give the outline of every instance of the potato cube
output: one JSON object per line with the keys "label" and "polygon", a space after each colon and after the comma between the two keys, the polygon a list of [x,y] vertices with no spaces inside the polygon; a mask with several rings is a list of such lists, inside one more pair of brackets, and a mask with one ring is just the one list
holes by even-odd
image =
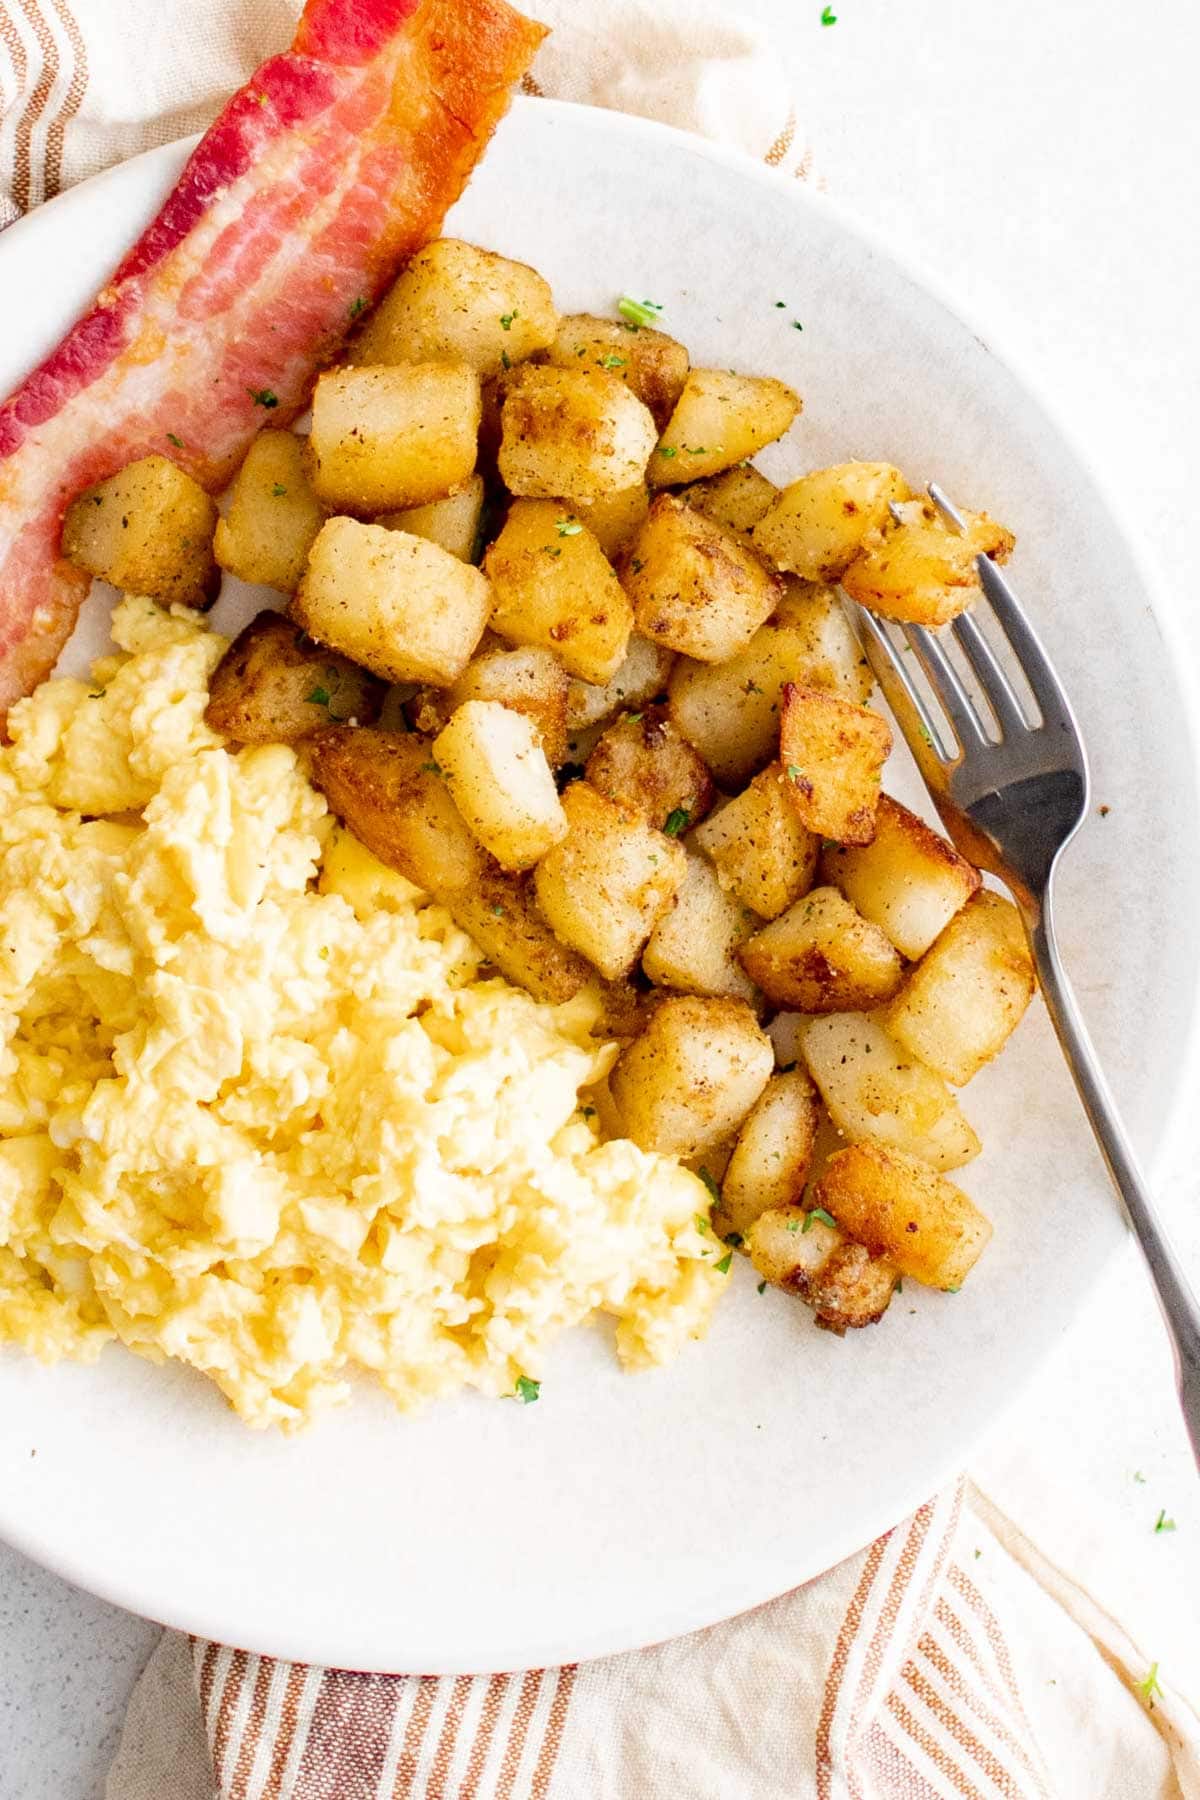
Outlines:
{"label": "potato cube", "polygon": [[909,975],[887,1014],[887,1027],[902,1047],[955,1085],[964,1085],[999,1052],[1023,1016],[1037,986],[1034,967],[1019,912],[1009,899],[981,888],[953,918]]}
{"label": "potato cube", "polygon": [[162,602],[206,606],[216,595],[216,581],[212,545],[218,514],[214,501],[194,479],[163,456],[152,453],[81,492],[66,508],[61,537],[62,554],[79,568],[127,592],[152,596]]}
{"label": "potato cube", "polygon": [[957,1291],[989,1241],[993,1227],[965,1193],[920,1160],[877,1142],[853,1144],[831,1157],[813,1193],[814,1203],[835,1218],[840,1228],[875,1255],[889,1256],[902,1274],[937,1288]]}
{"label": "potato cube", "polygon": [[383,678],[392,682],[421,681],[447,686],[461,676],[485,628],[492,595],[485,575],[425,539],[339,516],[326,522],[311,550],[308,565],[292,604],[292,613],[312,638],[337,648]]}
{"label": "potato cube", "polygon": [[895,995],[904,973],[900,957],[879,927],[862,918],[835,888],[819,886],[744,943],[738,953],[743,967],[774,1005],[809,1013],[834,1013],[870,1009]]}
{"label": "potato cube", "polygon": [[448,723],[456,709],[469,701],[494,701],[529,718],[536,725],[547,760],[553,768],[564,760],[566,752],[566,710],[569,678],[551,651],[529,647],[511,648],[488,632],[457,682],[447,689],[426,688],[415,698],[409,711],[418,730],[435,733]]}
{"label": "potato cube", "polygon": [[769,1283],[798,1296],[813,1308],[818,1325],[837,1334],[876,1323],[885,1313],[901,1273],[888,1257],[874,1254],[796,1203],[763,1211],[749,1226],[745,1243],[754,1268]]}
{"label": "potato cube", "polygon": [[375,856],[425,891],[439,895],[478,886],[486,861],[449,793],[435,761],[429,741],[413,735],[342,725],[326,727],[311,739],[312,777],[335,812]]}
{"label": "potato cube", "polygon": [[535,1000],[552,1005],[564,1004],[595,979],[595,972],[583,958],[558,941],[538,911],[529,877],[506,874],[493,867],[485,867],[475,885],[444,895],[444,903],[454,919],[506,979],[528,992]]}
{"label": "potato cube", "polygon": [[649,409],[660,431],[669,419],[683,389],[689,370],[689,354],[684,346],[663,332],[584,314],[561,317],[555,339],[539,359],[559,368],[600,369],[615,373]]}
{"label": "potato cube", "polygon": [[561,501],[516,500],[511,507],[503,528],[488,550],[482,566],[493,585],[492,627],[500,636],[515,644],[540,646],[555,651],[567,672],[590,682],[605,683],[616,673],[626,654],[633,621],[630,604],[596,540]]}
{"label": "potato cube", "polygon": [[632,544],[648,513],[650,501],[649,491],[642,480],[631,486],[605,494],[592,501],[575,500],[571,505],[575,516],[592,532],[608,560],[615,564]]}
{"label": "potato cube", "polygon": [[779,764],[772,764],[747,787],[696,829],[693,842],[714,864],[721,887],[741,904],[766,919],[775,919],[812,887],[819,850],[819,840],[801,824],[786,792],[786,779]]}
{"label": "potato cube", "polygon": [[311,642],[292,620],[269,609],[258,614],[233,641],[210,678],[210,697],[204,718],[211,728],[241,743],[294,741],[331,722],[373,723],[379,716],[383,695],[382,685],[354,663]]}
{"label": "potato cube", "polygon": [[766,560],[811,581],[836,581],[859,551],[867,533],[883,526],[889,520],[889,503],[905,499],[910,491],[900,470],[883,463],[852,462],[812,472],[785,487],[753,532],[753,543]]}
{"label": "potato cube", "polygon": [[980,1152],[980,1142],[942,1078],[909,1055],[888,1034],[877,1017],[848,1013],[812,1019],[802,1034],[801,1047],[805,1063],[820,1090],[834,1125],[851,1141],[869,1137],[917,1157],[936,1169],[954,1169],[973,1159]]}
{"label": "potato cube", "polygon": [[758,998],[753,984],[736,959],[735,952],[759,921],[723,891],[711,866],[700,856],[689,854],[683,879],[676,895],[675,905],[660,918],[650,936],[641,962],[645,974],[658,986],[698,995],[724,995],[753,1002]]}
{"label": "potato cube", "polygon": [[602,724],[620,710],[642,706],[658,697],[665,690],[675,654],[635,633],[631,633],[624,659],[609,681],[601,686],[574,679],[570,682],[567,703],[567,728],[577,733],[591,726]]}
{"label": "potato cube", "polygon": [[865,704],[874,686],[873,674],[837,590],[791,576],[784,576],[784,594],[777,611],[777,624],[796,634],[802,642],[808,669],[800,684],[829,692],[854,703]]}
{"label": "potato cube", "polygon": [[984,553],[1000,563],[1006,561],[1015,543],[1013,534],[983,513],[963,513],[966,529],[960,534],[947,524],[930,502],[916,500],[899,504],[900,523],[890,520],[866,536],[860,553],[844,572],[842,580],[846,592],[861,605],[888,618],[935,627],[945,623],[974,603],[981,590],[975,558]]}
{"label": "potato cube", "polygon": [[376,522],[390,529],[399,529],[434,543],[464,562],[476,562],[485,492],[483,479],[477,474],[458,492],[427,504],[381,515]]}
{"label": "potato cube", "polygon": [[498,459],[501,478],[513,494],[536,497],[563,497],[585,503],[643,481],[657,431],[650,411],[617,376],[605,370],[524,366],[508,384],[501,415],[502,435]]}
{"label": "potato cube", "polygon": [[233,481],[227,514],[217,522],[213,547],[218,564],[241,580],[291,593],[299,583],[309,550],[327,514],[311,489],[306,471],[304,442],[290,431],[264,430],[252,443]]}
{"label": "potato cube", "polygon": [[312,485],[318,498],[338,511],[369,515],[418,506],[444,497],[470,482],[475,470],[481,404],[479,376],[468,364],[427,362],[330,370],[320,376],[314,393],[309,443]]}
{"label": "potato cube", "polygon": [[753,1222],[765,1211],[800,1201],[806,1181],[821,1117],[817,1091],[803,1067],[773,1074],[742,1126],[721,1183],[721,1216],[729,1228],[745,1236]]}
{"label": "potato cube", "polygon": [[814,833],[849,844],[867,844],[873,840],[881,771],[892,747],[892,732],[881,715],[814,689],[788,684],[783,691],[780,756],[789,784],[787,791],[801,821]]}
{"label": "potato cube", "polygon": [[979,872],[921,819],[885,793],[880,795],[876,815],[876,833],[872,844],[860,848],[829,845],[823,855],[822,872],[866,918],[882,928],[901,954],[910,959],[921,958],[950,920],[980,886]]}
{"label": "potato cube", "polygon": [[663,707],[648,707],[636,714],[625,713],[604,732],[589,756],[586,767],[587,780],[600,793],[635,812],[643,820],[677,837],[710,810],[715,792],[709,772],[698,755],[674,727]]}
{"label": "potato cube", "polygon": [[736,1130],[764,1090],[773,1068],[772,1047],[746,1002],[733,999],[680,996],[666,999],[653,1012],[643,1032],[621,1054],[610,1079],[610,1089],[626,1135],[641,1148],[692,1159],[705,1154]]}
{"label": "potato cube", "polygon": [[750,464],[739,464],[718,475],[691,484],[682,490],[680,497],[690,506],[733,533],[750,533],[771,507],[779,492],[775,485]]}
{"label": "potato cube", "polygon": [[739,375],[723,369],[692,369],[649,465],[648,479],[652,487],[681,485],[722,472],[747,459],[788,430],[802,404],[792,389],[774,378]]}
{"label": "potato cube", "polygon": [[552,342],[559,322],[549,284],[533,268],[457,239],[441,237],[417,252],[371,315],[351,352],[357,365],[461,361],[487,377],[524,359]]}
{"label": "potato cube", "polygon": [[434,759],[440,766],[454,802],[476,838],[507,871],[528,869],[554,844],[566,836],[567,823],[535,723],[523,715],[493,701],[469,701],[459,707],[433,744]]}
{"label": "potato cube", "polygon": [[780,585],[737,537],[671,495],[657,497],[621,571],[624,587],[633,605],[638,631],[651,640],[704,662],[719,662],[742,651],[779,602]]}
{"label": "potato cube", "polygon": [[586,781],[576,781],[566,788],[561,800],[569,825],[567,837],[548,852],[539,863],[534,876],[538,907],[557,936],[584,956],[610,980],[630,971],[656,923],[673,902],[687,865],[683,848],[624,808],[598,794]]}

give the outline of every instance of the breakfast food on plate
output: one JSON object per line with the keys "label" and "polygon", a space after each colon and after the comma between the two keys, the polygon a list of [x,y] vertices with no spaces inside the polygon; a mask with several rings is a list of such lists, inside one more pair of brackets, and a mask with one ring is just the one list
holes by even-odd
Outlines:
{"label": "breakfast food on plate", "polygon": [[[367,1371],[406,1409],[464,1386],[533,1400],[556,1333],[606,1311],[627,1365],[660,1363],[703,1332],[738,1252],[837,1334],[879,1321],[902,1278],[957,1292],[992,1227],[950,1175],[982,1149],[954,1093],[1002,1048],[1034,993],[1032,965],[1017,910],[927,824],[882,790],[892,737],[834,582],[889,616],[937,625],[978,592],[975,554],[1008,555],[1012,534],[976,512],[956,537],[888,463],[841,463],[778,486],[748,460],[793,425],[800,397],[774,376],[695,367],[653,302],[622,300],[618,318],[560,314],[541,272],[456,238],[422,244],[461,185],[539,33],[495,0],[373,0],[309,0],[295,52],[260,75],[197,152],[179,190],[83,327],[0,412],[1,661],[10,742],[0,750],[0,968],[0,1335],[43,1356],[94,1356],[109,1339],[202,1370],[252,1424],[299,1424]],[[93,573],[126,590],[91,683],[44,674]],[[214,241],[213,170],[278,242],[257,280],[236,280],[239,231]],[[281,205],[284,180],[315,163],[350,201],[323,230]],[[200,616],[224,569],[265,591],[232,643]],[[166,333],[138,418],[126,374],[152,301]],[[93,379],[72,386],[80,344],[96,344]],[[191,311],[163,297],[191,270]],[[303,70],[293,111],[280,110],[291,65]],[[180,430],[155,409],[156,370]],[[285,428],[311,397],[307,438]],[[234,476],[221,518],[209,494]],[[174,374],[190,343],[197,374]]]}

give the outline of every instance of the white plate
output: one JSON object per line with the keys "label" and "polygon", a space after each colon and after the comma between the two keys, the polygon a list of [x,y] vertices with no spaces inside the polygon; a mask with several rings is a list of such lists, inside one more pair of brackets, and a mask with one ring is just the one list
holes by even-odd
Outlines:
{"label": "white plate", "polygon": [[[535,1408],[465,1398],[407,1422],[370,1390],[298,1441],[248,1433],[203,1379],[110,1349],[96,1369],[43,1369],[16,1353],[0,1356],[0,1532],[69,1578],[136,1611],[252,1649],[365,1669],[460,1672],[573,1660],[636,1646],[724,1618],[816,1574],[893,1522],[941,1483],[1065,1329],[1119,1242],[1121,1226],[1039,1008],[1002,1061],[971,1086],[965,1103],[988,1148],[965,1182],[996,1223],[995,1240],[961,1297],[905,1289],[881,1327],[840,1341],[814,1330],[804,1307],[756,1287],[743,1266],[706,1342],[659,1374],[621,1376],[602,1328],[561,1341]],[[804,393],[805,412],[787,445],[763,460],[774,474],[860,455],[890,459],[1009,522],[1020,536],[1013,570],[1075,698],[1094,760],[1096,801],[1109,806],[1073,850],[1061,888],[1063,947],[1136,1139],[1160,1146],[1192,1053],[1200,885],[1193,751],[1183,703],[1137,567],[1077,456],[1005,365],[922,281],[820,196],[698,140],[616,114],[519,101],[450,223],[455,232],[536,264],[552,281],[561,307],[607,310],[622,291],[655,299],[697,360],[781,374]],[[186,146],[167,146],[87,184],[6,233],[0,246],[0,392],[46,350],[150,214],[180,168]]]}

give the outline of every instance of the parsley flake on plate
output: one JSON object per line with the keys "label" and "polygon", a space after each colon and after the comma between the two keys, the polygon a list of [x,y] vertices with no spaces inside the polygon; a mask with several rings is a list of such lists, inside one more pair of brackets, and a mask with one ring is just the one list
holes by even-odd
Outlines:
{"label": "parsley flake on plate", "polygon": [[654,326],[663,309],[662,304],[647,300],[637,301],[628,296],[624,296],[617,302],[617,311],[628,324],[635,328]]}
{"label": "parsley flake on plate", "polygon": [[1161,1509],[1154,1526],[1155,1535],[1167,1532],[1173,1532],[1177,1529],[1176,1522],[1165,1515],[1165,1509]]}
{"label": "parsley flake on plate", "polygon": [[520,1400],[524,1405],[532,1404],[538,1400],[540,1393],[540,1382],[522,1375],[517,1380],[513,1397]]}
{"label": "parsley flake on plate", "polygon": [[714,1204],[719,1203],[720,1199],[720,1190],[715,1180],[709,1171],[703,1167],[698,1170],[698,1175],[710,1194]]}
{"label": "parsley flake on plate", "polygon": [[827,1210],[818,1207],[812,1209],[807,1213],[803,1229],[804,1234],[809,1231],[814,1221],[819,1221],[831,1228],[837,1229],[837,1221]]}
{"label": "parsley flake on plate", "polygon": [[715,1268],[716,1272],[724,1274],[729,1273],[732,1263],[733,1252],[730,1250],[716,1263]]}
{"label": "parsley flake on plate", "polygon": [[279,405],[278,397],[270,388],[257,389],[249,388],[247,390],[255,404],[269,410],[273,409]]}
{"label": "parsley flake on plate", "polygon": [[683,808],[675,808],[668,816],[662,828],[665,834],[671,837],[676,837],[686,828],[690,821],[690,812]]}

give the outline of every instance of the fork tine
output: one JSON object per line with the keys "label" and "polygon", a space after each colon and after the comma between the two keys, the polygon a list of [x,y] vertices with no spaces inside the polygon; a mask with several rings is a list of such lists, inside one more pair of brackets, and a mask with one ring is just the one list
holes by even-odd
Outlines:
{"label": "fork tine", "polygon": [[1064,715],[1074,725],[1074,715],[1066,694],[1040,641],[1014,592],[994,562],[982,555],[976,560],[983,590],[1027,680],[1045,720]]}
{"label": "fork tine", "polygon": [[1008,736],[1033,728],[1028,718],[1004,670],[976,621],[967,613],[962,613],[952,624],[950,629],[990,704],[1003,735]]}
{"label": "fork tine", "polygon": [[905,634],[923,665],[964,750],[974,746],[988,745],[989,740],[978,712],[942,646],[932,632],[920,626],[910,625],[905,627]]}
{"label": "fork tine", "polygon": [[879,685],[919,765],[935,764],[937,772],[943,772],[951,760],[945,748],[943,725],[930,712],[903,659],[903,655],[877,618],[854,603],[852,609],[862,643]]}

